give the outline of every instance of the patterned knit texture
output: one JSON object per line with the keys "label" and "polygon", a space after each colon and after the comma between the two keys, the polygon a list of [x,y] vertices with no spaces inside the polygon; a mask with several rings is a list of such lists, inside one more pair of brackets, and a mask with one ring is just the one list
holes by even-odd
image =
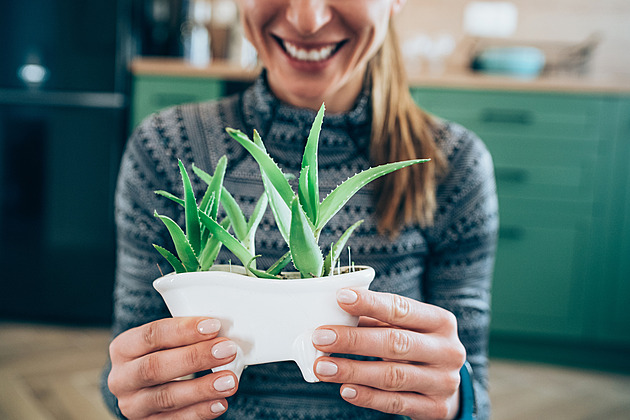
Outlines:
{"label": "patterned knit texture", "polygon": [[[183,223],[183,212],[176,204],[154,194],[154,190],[165,190],[183,196],[177,163],[178,157],[189,169],[193,163],[212,174],[220,156],[228,155],[228,167],[224,184],[249,216],[263,190],[258,165],[243,148],[225,133],[226,126],[239,129],[251,136],[254,128],[259,131],[269,153],[285,172],[298,174],[301,157],[315,112],[290,106],[275,99],[262,75],[253,86],[241,94],[211,102],[174,107],[150,116],[136,130],[128,142],[121,166],[116,198],[118,245],[113,336],[130,328],[170,316],[160,296],[152,287],[152,281],[160,276],[173,270],[151,245],[156,244],[172,250],[173,245],[163,224],[153,216],[154,209]],[[365,187],[331,220],[321,235],[320,243],[328,244],[336,240],[345,229],[359,219],[366,219],[350,239],[353,263],[374,267],[377,275],[370,289],[390,292],[438,305],[453,312],[458,320],[460,338],[467,351],[467,357],[473,368],[478,419],[489,418],[487,349],[490,314],[490,290],[498,224],[497,198],[491,157],[484,145],[475,135],[458,125],[442,120],[435,133],[438,144],[448,158],[450,171],[437,190],[438,206],[434,224],[431,228],[408,227],[393,240],[377,234],[372,184]],[[308,420],[341,419],[390,419],[394,416],[353,406],[339,398],[339,385],[326,383],[306,384],[293,361],[252,366],[244,371],[236,395],[230,399],[224,419],[293,419]],[[319,152],[320,196],[324,197],[342,181],[369,166],[370,108],[369,94],[364,92],[349,113],[326,115],[320,137]],[[256,250],[267,257],[259,260],[258,267],[267,267],[288,250],[268,209],[256,238]],[[119,415],[116,399],[106,387],[108,366],[103,373],[103,393],[108,406]],[[205,191],[205,184],[191,175],[197,197]],[[228,251],[222,251],[218,262],[237,261]]]}

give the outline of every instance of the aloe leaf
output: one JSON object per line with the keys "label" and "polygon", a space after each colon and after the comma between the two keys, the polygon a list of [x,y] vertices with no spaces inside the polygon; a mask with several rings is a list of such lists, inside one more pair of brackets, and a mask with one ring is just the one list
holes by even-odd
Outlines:
{"label": "aloe leaf", "polygon": [[227,230],[214,220],[204,213],[200,213],[201,221],[221,243],[227,247],[241,262],[246,267],[252,257],[251,253],[247,249],[240,241],[230,234]]}
{"label": "aloe leaf", "polygon": [[291,260],[291,251],[289,251],[286,253],[271,266],[267,271],[267,273],[274,275],[278,275],[288,264]]}
{"label": "aloe leaf", "polygon": [[262,139],[257,130],[254,129],[253,138],[254,143],[266,152],[266,149],[262,140]]}
{"label": "aloe leaf", "polygon": [[189,241],[181,228],[172,219],[167,216],[163,216],[155,212],[154,215],[160,219],[166,226],[170,234],[176,249],[179,258],[186,269],[189,272],[197,271],[199,264],[195,253]]}
{"label": "aloe leaf", "polygon": [[364,220],[359,220],[351,226],[342,234],[337,242],[331,248],[324,262],[324,266],[323,273],[324,276],[330,274],[331,270],[335,265],[341,254],[349,238],[356,228],[362,224]]}
{"label": "aloe leaf", "polygon": [[291,206],[292,214],[289,245],[294,265],[301,274],[302,278],[313,277],[317,277],[321,275],[323,264],[323,257],[314,234],[308,222],[306,215],[303,210],[296,197],[293,201]]}
{"label": "aloe leaf", "polygon": [[221,201],[224,209],[233,226],[236,237],[242,241],[247,237],[247,221],[240,207],[232,195],[226,190],[224,190],[221,197]]}
{"label": "aloe leaf", "polygon": [[[200,271],[206,271],[213,266],[216,259],[221,248],[222,244],[215,236],[210,236],[206,242],[206,244],[199,258],[200,264]],[[226,231],[229,229],[230,224],[230,220],[226,217],[220,224]],[[210,230],[206,228],[206,232],[209,234]]]}
{"label": "aloe leaf", "polygon": [[255,255],[257,256],[253,256],[249,262],[246,267],[248,271],[249,271],[255,275],[256,277],[268,279],[280,279],[280,276],[274,275],[264,271],[256,269],[255,266],[255,260],[261,256],[259,255]]}
{"label": "aloe leaf", "polygon": [[[209,237],[210,237],[210,232],[202,223],[201,225],[201,247],[202,251],[204,249]],[[207,212],[207,207],[211,206],[215,199],[214,193],[210,193],[210,198],[208,201],[208,206],[205,206],[206,210],[202,210],[202,208],[198,208],[199,213],[200,212]]]}
{"label": "aloe leaf", "polygon": [[294,196],[294,193],[284,175],[279,167],[267,153],[264,149],[258,146],[253,142],[242,132],[231,128],[226,128],[227,132],[249,152],[259,164],[261,172],[267,175],[267,176],[282,198],[288,207],[289,207]]}
{"label": "aloe leaf", "polygon": [[[215,212],[210,212],[211,217],[216,217],[216,208],[217,210],[219,201],[216,202],[214,209],[209,201],[212,192],[214,192],[216,196],[220,198],[223,188],[219,189],[216,184],[222,185],[227,165],[227,158],[224,154],[219,160],[215,169],[215,176],[210,175],[193,164],[192,166],[193,172],[209,185],[199,206],[200,209],[207,213],[209,208],[213,208],[214,211]],[[208,176],[203,177],[198,174],[201,172]],[[216,175],[220,177],[217,179]]]}
{"label": "aloe leaf", "polygon": [[198,213],[198,209],[191,182],[186,170],[181,160],[178,160],[178,163],[183,183],[184,191],[185,213],[186,235],[195,254],[198,255],[200,251],[201,237],[201,228]]}
{"label": "aloe leaf", "polygon": [[311,200],[309,189],[309,174],[311,170],[311,166],[306,166],[301,169],[299,178],[298,183],[298,194],[300,202],[302,205],[306,214],[313,224],[317,223],[316,222],[316,210],[313,206]]}
{"label": "aloe leaf", "polygon": [[321,203],[319,215],[316,227],[318,231],[342,208],[353,195],[370,182],[382,176],[405,167],[415,164],[429,161],[431,159],[416,159],[390,163],[367,169],[353,176],[345,181],[333,190]]}
{"label": "aloe leaf", "polygon": [[[234,198],[225,187],[222,187],[220,201],[233,226],[236,237],[242,241],[247,237],[247,222],[243,213],[238,204]],[[193,165],[193,170],[197,176],[209,185],[213,183],[214,177],[201,169]]]}
{"label": "aloe leaf", "polygon": [[256,229],[260,223],[268,205],[268,197],[266,193],[263,193],[260,197],[255,207],[253,212],[247,225],[247,229],[251,232],[252,229]]}
{"label": "aloe leaf", "polygon": [[186,269],[179,259],[168,250],[153,243],[153,246],[169,263],[172,266],[176,273],[182,273],[186,272]]}
{"label": "aloe leaf", "polygon": [[184,207],[185,203],[183,199],[179,198],[172,194],[168,192],[161,190],[157,190],[159,191],[154,191],[155,194],[162,196],[171,200]]}
{"label": "aloe leaf", "polygon": [[261,221],[268,206],[268,197],[265,191],[260,197],[249,220],[247,224],[247,237],[245,241],[243,241],[245,246],[254,254],[254,243],[256,232]]}
{"label": "aloe leaf", "polygon": [[216,198],[211,208],[209,215],[216,220],[218,213],[218,208],[222,193],[223,182],[226,171],[227,163],[227,158],[224,154],[218,161],[212,181],[209,185],[209,187],[214,193]]}
{"label": "aloe leaf", "polygon": [[310,208],[312,213],[309,216],[315,225],[316,222],[319,204],[318,163],[317,155],[318,153],[318,144],[322,125],[325,111],[325,106],[323,102],[320,108],[311,127],[303,155],[302,165],[301,166],[303,171],[305,167],[311,167],[308,171],[307,193],[308,201],[307,207]]}
{"label": "aloe leaf", "polygon": [[269,201],[269,205],[271,209],[278,228],[286,243],[289,243],[291,219],[291,209],[285,202],[265,174],[261,173],[264,186]]}

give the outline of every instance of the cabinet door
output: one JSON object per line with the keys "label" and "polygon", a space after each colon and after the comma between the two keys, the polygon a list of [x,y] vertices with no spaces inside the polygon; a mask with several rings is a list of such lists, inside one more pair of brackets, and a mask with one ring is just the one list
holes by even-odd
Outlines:
{"label": "cabinet door", "polygon": [[589,316],[589,334],[600,342],[618,345],[630,346],[630,168],[628,164],[630,160],[630,98],[611,101],[606,116],[607,128],[606,135],[615,138],[612,155],[615,157],[602,163],[607,174],[602,183],[606,189],[602,194],[601,205],[605,207],[607,216],[601,228],[602,235],[600,252],[605,263],[592,269],[592,277],[598,280],[591,285],[589,293],[593,298],[594,308]]}
{"label": "cabinet door", "polygon": [[580,337],[584,334],[584,288],[591,258],[596,183],[593,177],[597,162],[608,152],[601,145],[599,133],[600,98],[570,95],[493,91],[418,89],[413,92],[415,100],[430,112],[463,125],[480,136],[492,153],[495,166],[501,223],[493,285],[493,333],[561,338]]}
{"label": "cabinet door", "polygon": [[205,101],[221,97],[224,93],[224,82],[216,79],[191,77],[153,76],[134,76],[132,91],[133,90],[132,100],[131,123],[133,128],[150,114],[167,107],[184,103]]}

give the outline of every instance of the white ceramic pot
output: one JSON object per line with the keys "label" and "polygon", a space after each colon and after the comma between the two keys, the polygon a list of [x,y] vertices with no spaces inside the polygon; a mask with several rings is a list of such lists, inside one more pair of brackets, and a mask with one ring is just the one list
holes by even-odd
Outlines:
{"label": "white ceramic pot", "polygon": [[213,369],[213,371],[232,370],[239,379],[244,367],[263,363],[292,360],[297,363],[305,380],[309,382],[318,382],[313,370],[315,359],[326,354],[315,349],[311,340],[312,333],[321,325],[339,325],[356,326],[359,318],[350,315],[341,309],[336,302],[336,292],[342,288],[367,289],[376,274],[371,267],[358,266],[351,272],[321,278],[272,280],[245,276],[243,268],[238,266],[229,267],[217,265],[211,271],[174,274],[169,274],[154,281],[153,286],[161,294],[173,316],[206,316],[219,319],[223,325],[220,334],[235,342],[238,346],[236,359],[229,364]]}

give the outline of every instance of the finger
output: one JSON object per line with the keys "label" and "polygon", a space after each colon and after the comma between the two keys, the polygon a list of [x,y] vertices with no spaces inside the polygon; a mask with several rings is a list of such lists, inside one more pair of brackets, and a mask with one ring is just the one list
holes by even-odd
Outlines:
{"label": "finger", "polygon": [[184,318],[177,317],[158,320],[124,332],[114,339],[110,346],[110,354],[113,363],[123,360],[131,360],[159,350],[180,347],[215,338],[221,327],[220,320],[196,317]]}
{"label": "finger", "polygon": [[[317,349],[327,353],[351,354],[422,363],[446,363],[453,357],[449,348],[445,349],[440,338],[432,335],[416,333],[412,331],[393,328],[363,328],[339,326],[324,326],[316,330],[312,336],[312,342]],[[453,363],[459,363],[460,358],[458,354],[457,360]]]}
{"label": "finger", "polygon": [[341,358],[322,357],[317,360],[314,369],[319,379],[326,382],[359,384],[386,391],[407,392],[414,392],[429,395],[449,395],[458,389],[460,379],[457,371],[443,371],[429,367],[403,363],[386,361],[363,361]]}
{"label": "finger", "polygon": [[126,375],[128,389],[138,389],[162,384],[183,376],[210,369],[227,364],[235,358],[237,347],[235,343],[224,338],[218,338],[213,340],[197,343],[188,346],[151,353],[126,364],[119,374]]}
{"label": "finger", "polygon": [[417,419],[453,418],[456,414],[458,409],[457,399],[457,395],[446,398],[436,399],[415,393],[403,392],[395,392],[385,391],[359,385],[349,384],[341,387],[340,392],[343,399],[354,405],[392,414],[407,416]]}
{"label": "finger", "polygon": [[377,292],[365,290],[341,289],[336,296],[341,308],[352,315],[369,317],[391,325],[419,332],[436,332],[445,329],[456,331],[456,320],[453,314],[437,306],[424,303],[402,296],[395,294]]}
{"label": "finger", "polygon": [[152,420],[201,420],[214,419],[224,414],[227,409],[227,401],[223,400],[214,401],[204,402],[189,406],[173,412],[166,412],[157,414],[149,417]]}
{"label": "finger", "polygon": [[121,409],[127,410],[123,413],[128,417],[147,417],[155,413],[168,412],[174,412],[190,406],[222,400],[234,394],[237,388],[237,380],[232,372],[222,372],[215,374],[209,374],[195,379],[171,382],[150,388],[143,389],[127,399]]}

